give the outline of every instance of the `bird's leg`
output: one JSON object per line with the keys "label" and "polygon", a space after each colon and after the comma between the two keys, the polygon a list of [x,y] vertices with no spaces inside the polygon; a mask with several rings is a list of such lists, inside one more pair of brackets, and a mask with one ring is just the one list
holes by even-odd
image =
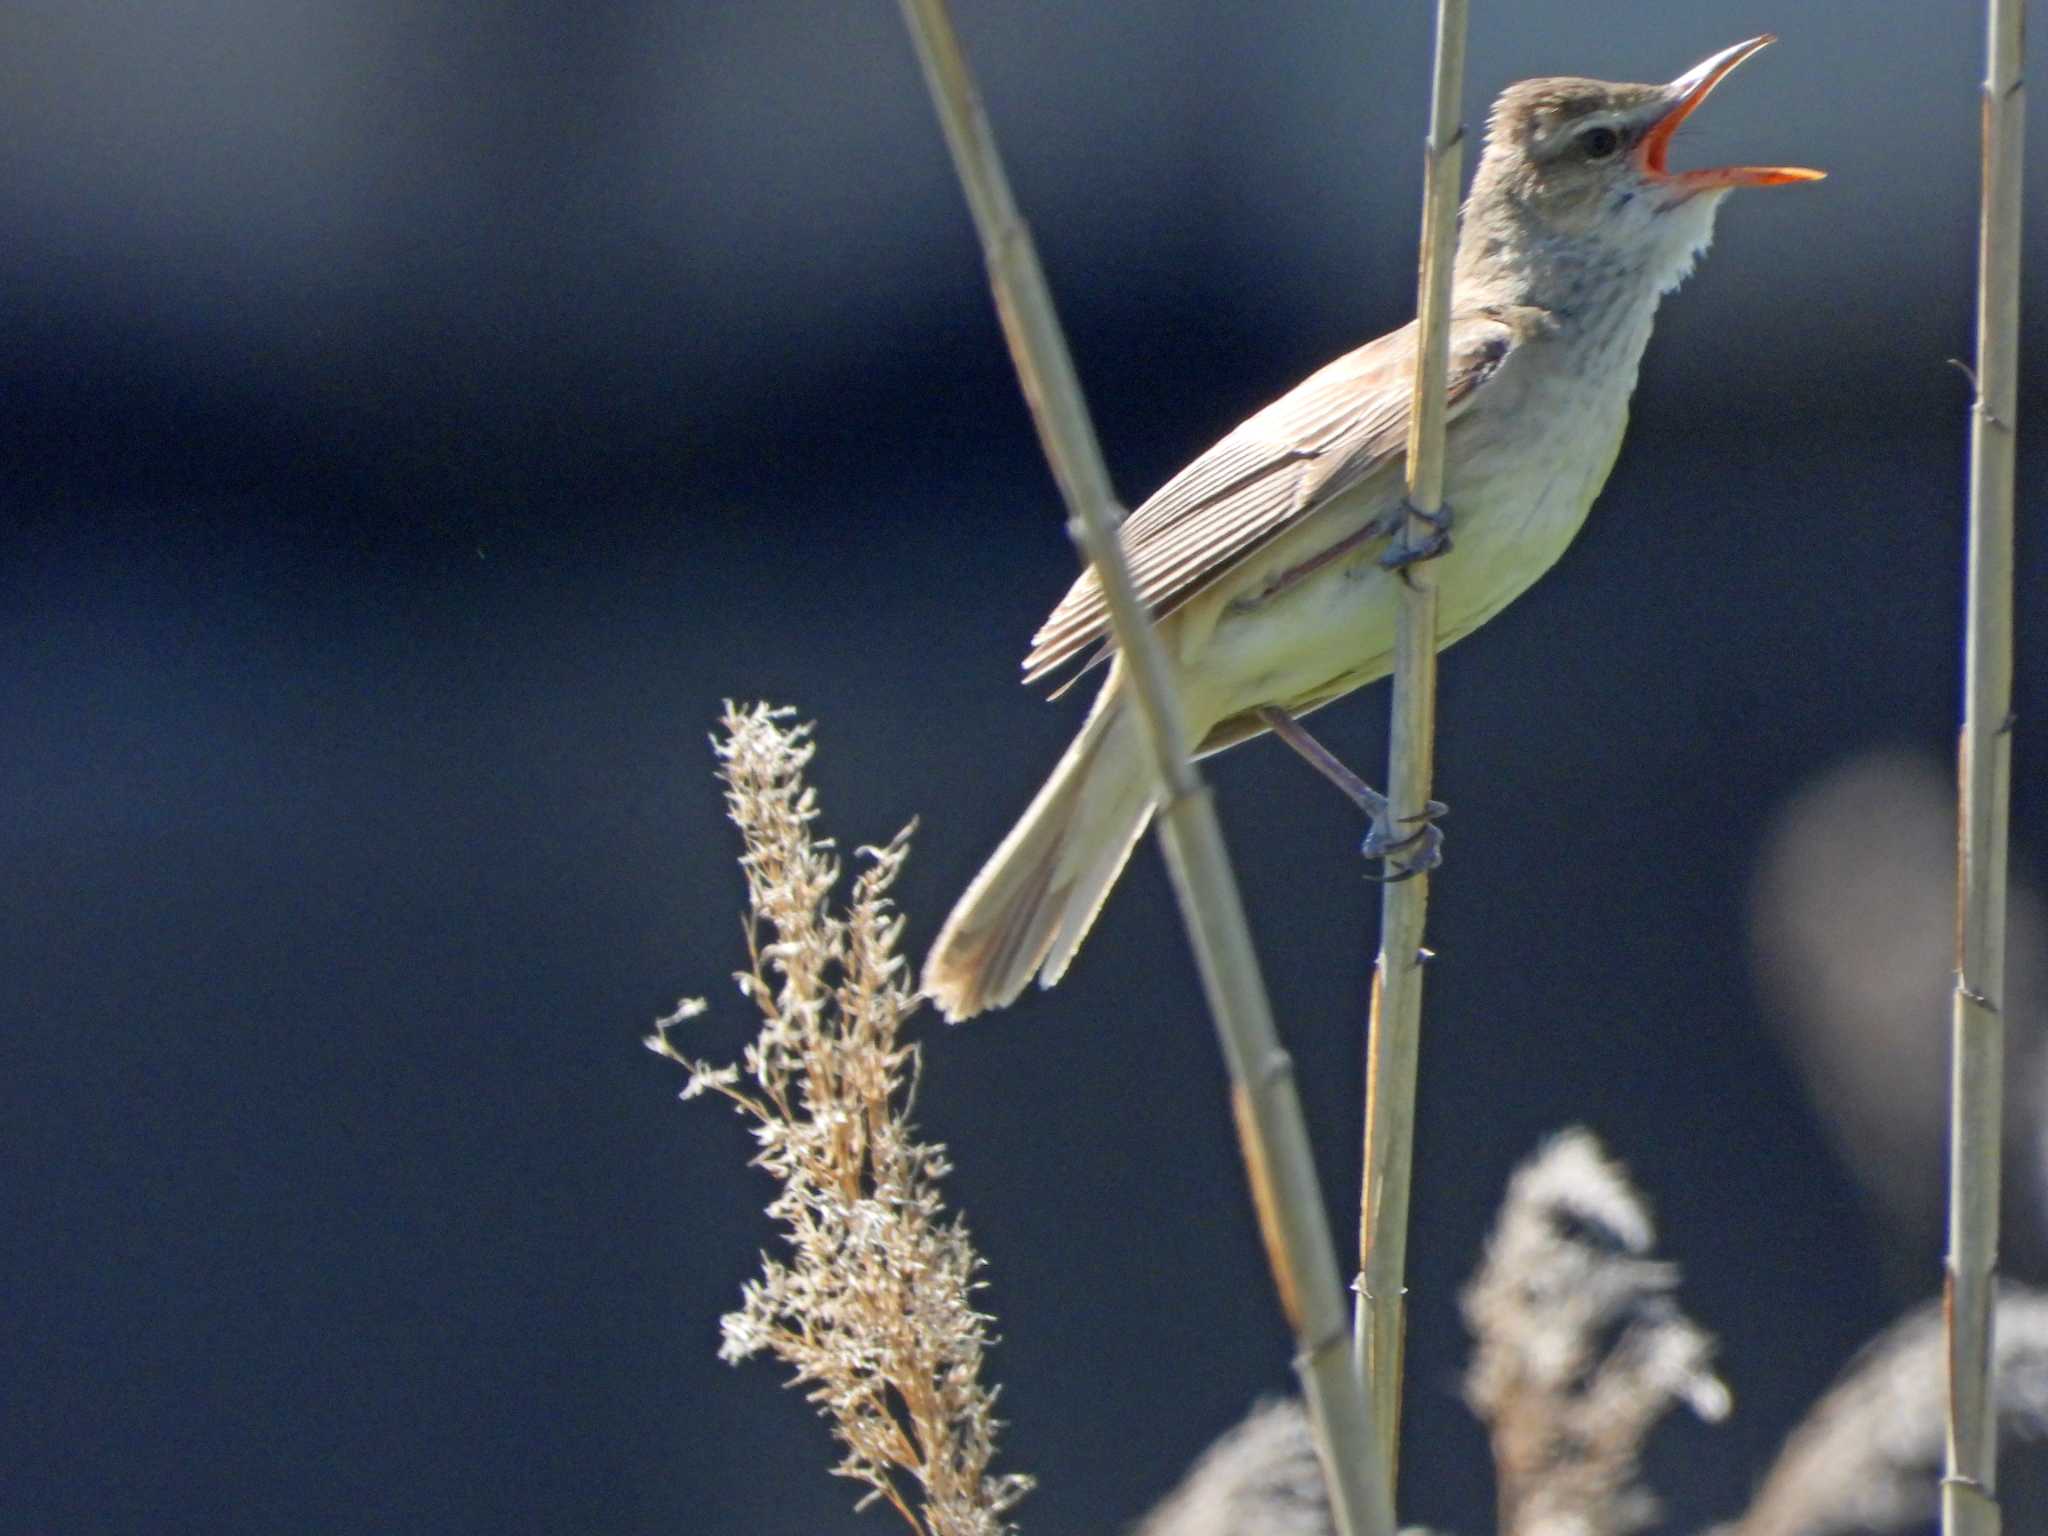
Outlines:
{"label": "bird's leg", "polygon": [[[1453,548],[1450,533],[1453,517],[1451,507],[1446,503],[1433,512],[1425,512],[1404,498],[1401,504],[1401,519],[1397,535],[1379,559],[1380,566],[1397,572],[1417,563],[1439,557]],[[1418,544],[1409,542],[1408,530],[1411,517],[1425,524],[1432,532]]]}
{"label": "bird's leg", "polygon": [[1413,848],[1413,856],[1396,862],[1388,874],[1372,877],[1389,883],[1408,879],[1440,864],[1442,833],[1434,822],[1448,810],[1440,801],[1428,801],[1420,815],[1398,819],[1401,824],[1421,823],[1414,831],[1400,836],[1389,800],[1365,783],[1285,710],[1276,706],[1262,706],[1256,713],[1276,735],[1333,784],[1368,816],[1371,826],[1360,850],[1370,859],[1389,860]]}
{"label": "bird's leg", "polygon": [[1276,706],[1265,706],[1256,711],[1270,729],[1327,779],[1333,783],[1369,817],[1379,818],[1388,814],[1390,808],[1387,798],[1374,790],[1323,745],[1287,711]]}

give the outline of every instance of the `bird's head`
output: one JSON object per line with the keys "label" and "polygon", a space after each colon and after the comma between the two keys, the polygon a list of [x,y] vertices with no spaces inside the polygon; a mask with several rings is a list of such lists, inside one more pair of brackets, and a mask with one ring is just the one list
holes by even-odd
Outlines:
{"label": "bird's head", "polygon": [[1487,143],[1465,210],[1469,255],[1495,254],[1541,261],[1552,256],[1571,265],[1641,267],[1659,292],[1681,279],[1711,235],[1713,209],[1725,193],[1737,187],[1777,185],[1821,179],[1823,172],[1785,166],[1734,166],[1676,171],[1667,164],[1670,145],[1678,129],[1736,66],[1774,40],[1767,34],[1716,53],[1665,85],[1621,84],[1574,78],[1544,78],[1517,82],[1501,94],[1490,116]]}

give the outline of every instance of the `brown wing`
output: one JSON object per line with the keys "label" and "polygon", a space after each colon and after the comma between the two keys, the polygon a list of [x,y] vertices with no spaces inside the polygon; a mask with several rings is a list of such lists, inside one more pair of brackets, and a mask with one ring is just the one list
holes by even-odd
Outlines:
{"label": "brown wing", "polygon": [[[1156,620],[1172,611],[1276,536],[1405,452],[1414,364],[1413,322],[1332,362],[1231,432],[1166,483],[1121,525],[1119,536],[1139,597]],[[1023,664],[1026,683],[1037,682],[1096,643],[1111,644],[1106,605],[1092,569],[1080,578],[1041,627]],[[1448,409],[1455,415],[1500,364],[1524,328],[1515,316],[1487,310],[1453,318]]]}

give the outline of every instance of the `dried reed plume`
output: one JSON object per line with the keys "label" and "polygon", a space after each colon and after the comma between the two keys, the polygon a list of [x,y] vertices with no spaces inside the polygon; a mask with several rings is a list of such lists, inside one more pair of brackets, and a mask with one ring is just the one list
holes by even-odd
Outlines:
{"label": "dried reed plume", "polygon": [[1259,1403],[1245,1419],[1218,1438],[1201,1456],[1178,1485],[1136,1528],[1133,1536],[1334,1536],[1334,1523],[1310,1425],[1297,1399],[1280,1399]]}
{"label": "dried reed plume", "polygon": [[908,853],[909,826],[884,848],[868,848],[843,915],[828,910],[841,868],[830,841],[812,835],[816,798],[802,778],[814,750],[809,726],[789,724],[790,710],[727,705],[716,747],[730,816],[742,833],[750,909],[750,968],[735,979],[761,1011],[762,1029],[737,1066],[713,1066],[679,1051],[669,1033],[705,1005],[686,1000],[646,1043],[689,1070],[683,1097],[719,1092],[753,1123],[757,1164],[782,1184],[767,1212],[784,1225],[790,1259],[764,1258],[762,1275],[744,1286],[742,1307],[724,1317],[721,1356],[733,1363],[765,1350],[791,1365],[845,1451],[834,1472],[870,1485],[861,1506],[885,1499],[920,1536],[1000,1536],[1012,1528],[1003,1516],[1032,1486],[1028,1476],[993,1474],[996,1390],[981,1381],[989,1321],[970,1304],[981,1262],[960,1219],[946,1219],[938,1183],[948,1170],[942,1146],[917,1140],[910,1118],[919,1049],[901,1042],[902,1024],[918,1003],[895,948],[902,928],[887,894]]}
{"label": "dried reed plume", "polygon": [[[1793,1432],[1741,1521],[1723,1528],[1716,1536],[1846,1536],[1917,1528],[1935,1517],[1942,1462],[1947,1385],[1942,1312],[1937,1302],[1914,1311],[1867,1346]],[[2007,1286],[1998,1300],[1995,1329],[1997,1397],[1994,1406],[2003,1428],[2022,1441],[2038,1441],[2048,1429],[2048,1296]],[[2007,1529],[2014,1534],[2043,1529],[2041,1495],[2048,1487],[2038,1456],[2026,1459],[2008,1456],[2000,1491],[2009,1504]],[[2013,1495],[2031,1488],[2032,1500]]]}
{"label": "dried reed plume", "polygon": [[[1500,1536],[1626,1536],[1656,1519],[1657,1501],[1638,1471],[1641,1451],[1652,1428],[1679,1402],[1711,1422],[1730,1411],[1729,1391],[1710,1369],[1715,1342],[1677,1305],[1678,1269],[1652,1255],[1654,1234],[1644,1202],[1587,1131],[1572,1129],[1553,1138],[1514,1175],[1479,1272],[1465,1291],[1464,1310],[1477,1346],[1466,1380],[1466,1398],[1489,1430],[1497,1471]],[[1924,1528],[1937,1508],[1947,1390],[1940,1307],[1919,1307],[1867,1346],[1793,1432],[1741,1518],[1713,1528],[1707,1536],[1870,1536]],[[1332,1527],[1306,1421],[1297,1403],[1264,1403],[1216,1442],[1136,1530],[1135,1536],[1330,1536]],[[2048,1295],[2007,1286],[1996,1311],[1998,1416],[2011,1444],[2001,1466],[2009,1536],[2048,1531],[2048,1460],[2037,1447],[2048,1434]]]}
{"label": "dried reed plume", "polygon": [[1591,1134],[1577,1128],[1557,1135],[1514,1175],[1480,1270],[1464,1293],[1463,1309],[1478,1346],[1466,1379],[1466,1399],[1488,1427],[1495,1453],[1502,1536],[1626,1536],[1656,1519],[1657,1502],[1637,1476],[1638,1457],[1650,1430],[1679,1401],[1710,1422],[1727,1415],[1730,1393],[1710,1368],[1714,1341],[1676,1305],[1677,1266],[1650,1257],[1654,1234],[1645,1204]]}
{"label": "dried reed plume", "polygon": [[[1466,1398],[1489,1430],[1497,1468],[1500,1536],[1627,1536],[1655,1519],[1657,1502],[1638,1474],[1639,1455],[1650,1430],[1680,1401],[1709,1421],[1729,1412],[1729,1391],[1709,1368],[1714,1342],[1676,1304],[1677,1267],[1650,1256],[1654,1234],[1644,1203],[1590,1133],[1577,1128],[1555,1136],[1514,1174],[1482,1264],[1462,1300],[1477,1347],[1466,1380]],[[1218,1441],[1137,1529],[1136,1536],[1328,1536],[1331,1527],[1305,1421],[1295,1403],[1264,1404]]]}

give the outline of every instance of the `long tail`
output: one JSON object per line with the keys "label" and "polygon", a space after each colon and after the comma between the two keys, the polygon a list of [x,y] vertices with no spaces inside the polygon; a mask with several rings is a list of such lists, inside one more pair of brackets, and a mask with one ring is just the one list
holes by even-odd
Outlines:
{"label": "long tail", "polygon": [[1086,723],[1030,806],[958,902],[936,940],[923,970],[922,987],[949,1020],[958,1021],[1014,1001],[1035,973],[1047,988],[1061,978],[1154,811],[1152,784],[1139,732],[1114,673]]}

